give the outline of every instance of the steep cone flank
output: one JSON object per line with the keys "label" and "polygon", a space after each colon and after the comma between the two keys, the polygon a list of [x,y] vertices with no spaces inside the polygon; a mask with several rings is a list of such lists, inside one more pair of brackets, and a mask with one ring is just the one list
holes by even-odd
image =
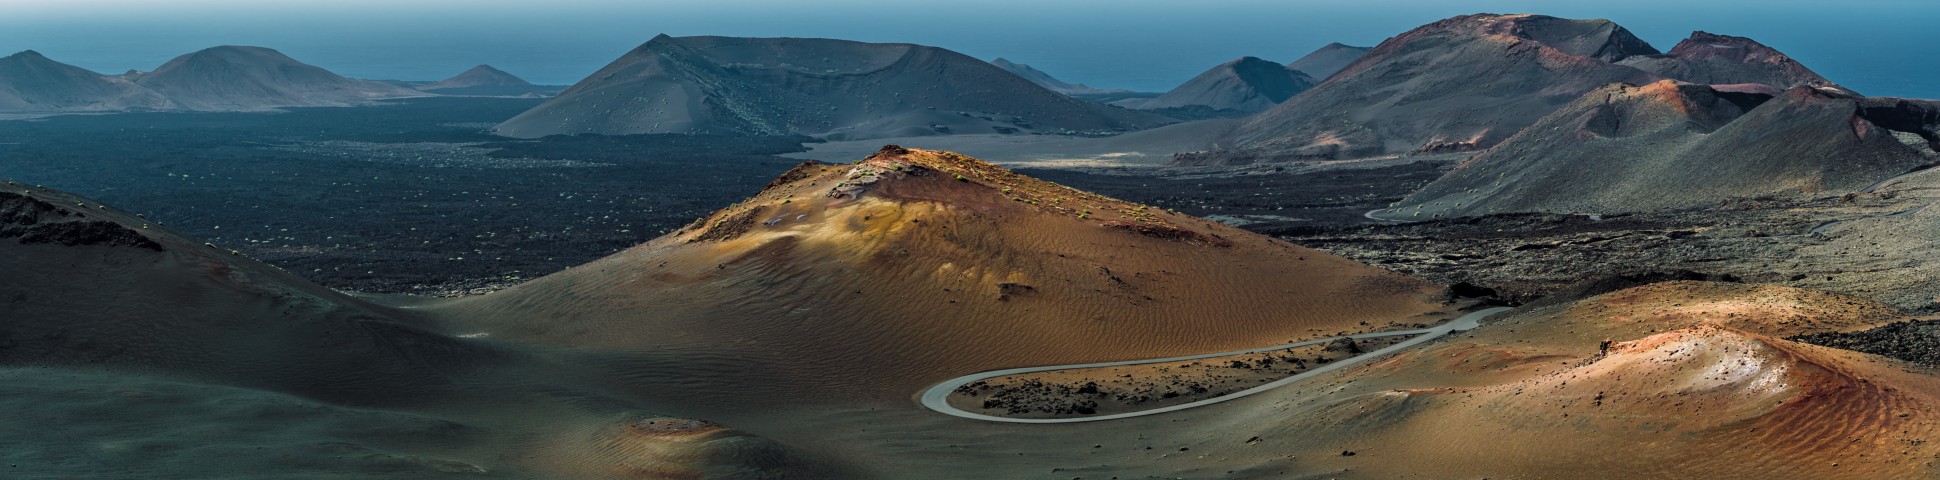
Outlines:
{"label": "steep cone flank", "polygon": [[37,52],[29,50],[0,59],[0,112],[43,112],[108,111],[132,109],[162,109],[171,107],[170,101],[160,95],[140,87],[125,79],[107,76],[51,60]]}
{"label": "steep cone flank", "polygon": [[1350,46],[1338,43],[1330,43],[1290,63],[1288,67],[1299,71],[1315,79],[1323,80],[1330,77],[1361,57],[1372,48]]}
{"label": "steep cone flank", "polygon": [[1248,113],[1264,110],[1312,87],[1315,81],[1306,74],[1282,65],[1255,57],[1244,57],[1217,66],[1197,76],[1178,87],[1159,96],[1140,103],[1137,108],[1147,110],[1182,108],[1198,108]]}
{"label": "steep cone flank", "polygon": [[362,104],[377,99],[423,95],[410,89],[383,83],[344,78],[321,68],[299,62],[274,50],[259,47],[220,46],[177,57],[136,80],[138,84],[167,96],[181,109],[213,111],[259,110],[295,106],[342,106]]}
{"label": "steep cone flank", "polygon": [[1058,94],[990,64],[949,50],[909,44],[885,44],[798,38],[670,37],[662,35],[626,54],[553,99],[497,126],[496,133],[517,138],[562,134],[698,133],[775,135],[798,134],[847,139],[964,133],[996,133],[1121,130],[1157,125],[1166,121],[1153,115],[1108,107]]}
{"label": "steep cone flank", "polygon": [[890,148],[851,166],[807,163],[784,175],[755,197],[653,242],[498,293],[453,303],[444,312],[496,337],[631,353],[644,357],[619,361],[650,384],[679,385],[760,404],[773,401],[833,401],[839,393],[879,400],[903,398],[924,385],[960,374],[1002,367],[1140,358],[1227,349],[1419,321],[1432,287],[1423,282],[1222,225],[1046,183],[954,153]]}
{"label": "steep cone flank", "polygon": [[1641,55],[1622,59],[1618,64],[1636,67],[1670,78],[1694,83],[1711,84],[1760,84],[1782,89],[1798,86],[1833,86],[1833,83],[1782,53],[1748,38],[1713,34],[1699,31],[1679,43],[1666,55]]}
{"label": "steep cone flank", "polygon": [[[1795,88],[1768,100],[1761,93],[1743,93],[1665,81],[1640,87],[1613,85],[1589,94],[1542,119],[1518,135],[1482,153],[1380,214],[1392,218],[1431,218],[1509,212],[1613,212],[1704,207],[1734,197],[1858,190],[1874,182],[1933,162],[1886,127],[1871,121],[1864,106],[1879,102],[1811,88]],[[1921,128],[1918,122],[1885,121],[1900,128]]]}
{"label": "steep cone flank", "polygon": [[1305,158],[1346,158],[1391,153],[1475,150],[1491,146],[1559,107],[1600,86],[1615,82],[1645,84],[1662,77],[1610,61],[1658,52],[1621,27],[1606,20],[1571,20],[1533,15],[1469,15],[1439,21],[1389,39],[1308,92],[1249,119],[1225,140],[1234,150],[1181,158],[1192,163],[1244,163]]}
{"label": "steep cone flank", "polygon": [[1016,63],[1003,58],[991,60],[991,64],[1032,82],[1047,89],[1068,95],[1124,93],[1129,91],[1120,89],[1100,89],[1081,84],[1074,84],[1062,81],[1042,71],[1025,64]]}
{"label": "steep cone flank", "polygon": [[[493,355],[429,333],[413,319],[364,303],[225,250],[190,240],[151,222],[72,195],[11,185],[0,191],[0,272],[0,308],[8,318],[0,328],[0,364],[107,366],[292,393],[351,403],[379,402],[404,391],[427,393],[445,388],[447,374],[489,359]],[[359,371],[356,377],[343,377],[342,371]]]}

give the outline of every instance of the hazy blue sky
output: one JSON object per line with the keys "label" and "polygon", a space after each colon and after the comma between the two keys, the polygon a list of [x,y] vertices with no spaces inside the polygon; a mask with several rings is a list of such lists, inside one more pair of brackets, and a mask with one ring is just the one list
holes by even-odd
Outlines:
{"label": "hazy blue sky", "polygon": [[1766,0],[1482,1],[1404,0],[1315,1],[981,0],[976,1],[620,0],[387,0],[0,0],[0,55],[32,48],[62,61],[105,72],[153,68],[174,55],[218,44],[260,45],[278,49],[298,59],[353,77],[435,80],[485,62],[540,83],[570,84],[655,35],[805,36],[936,45],[986,59],[1001,56],[1038,67],[1064,79],[1104,87],[1162,91],[1215,64],[1247,54],[1284,62],[1331,41],[1367,46],[1418,25],[1456,14],[1529,12],[1576,18],[1610,18],[1664,50],[1693,30],[1748,36],[1784,51],[1833,80],[1869,94],[1940,98],[1940,0]]}

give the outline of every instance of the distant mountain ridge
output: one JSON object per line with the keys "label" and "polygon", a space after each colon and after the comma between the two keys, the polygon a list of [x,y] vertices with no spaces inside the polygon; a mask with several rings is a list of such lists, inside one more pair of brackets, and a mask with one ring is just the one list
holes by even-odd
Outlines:
{"label": "distant mountain ridge", "polygon": [[1780,53],[1748,39],[1699,32],[1665,55],[1621,26],[1607,20],[1575,20],[1537,15],[1475,14],[1449,18],[1419,27],[1384,41],[1307,92],[1252,117],[1220,141],[1225,149],[1179,155],[1180,164],[1239,164],[1321,158],[1347,158],[1399,154],[1477,151],[1496,145],[1584,94],[1610,84],[1644,85],[1668,78],[1706,84],[1757,84],[1772,92],[1799,85],[1832,86],[1829,82]]}
{"label": "distant mountain ridge", "polygon": [[835,140],[966,133],[1011,133],[1106,132],[1138,129],[1170,122],[1162,117],[1075,99],[1045,88],[991,64],[946,49],[910,44],[888,44],[805,38],[674,37],[661,35],[633,50],[547,102],[499,125],[495,130],[500,135],[529,138],[560,134],[702,133],[744,135],[813,135]]}
{"label": "distant mountain ridge", "polygon": [[1302,72],[1318,80],[1324,80],[1336,73],[1359,58],[1372,48],[1345,45],[1340,43],[1330,43],[1288,64],[1289,67]]}
{"label": "distant mountain ridge", "polygon": [[1266,110],[1315,85],[1318,81],[1303,72],[1271,61],[1249,56],[1226,62],[1198,75],[1177,87],[1155,98],[1125,101],[1117,104],[1142,110],[1196,109],[1242,115]]}
{"label": "distant mountain ridge", "polygon": [[383,82],[348,79],[318,67],[299,62],[275,50],[259,47],[219,46],[176,57],[152,72],[130,71],[121,75],[105,75],[54,61],[31,50],[0,59],[0,112],[46,113],[145,110],[224,111],[252,111],[301,106],[347,106],[368,104],[376,100],[429,95],[408,88]]}
{"label": "distant mountain ridge", "polygon": [[417,96],[421,93],[386,83],[349,79],[315,66],[305,64],[272,49],[246,46],[219,46],[183,55],[138,78],[136,83],[169,97],[182,109],[208,111],[243,111],[295,106],[347,106],[365,103],[378,99]]}
{"label": "distant mountain ridge", "polygon": [[534,85],[518,77],[488,65],[478,65],[456,76],[440,81],[416,87],[417,90],[445,95],[504,96],[547,95],[556,93],[563,89],[558,87]]}
{"label": "distant mountain ridge", "polygon": [[999,57],[989,62],[994,65],[1053,91],[1070,95],[1086,95],[1129,93],[1129,90],[1119,89],[1101,89],[1082,84],[1076,84],[1065,82],[1027,64],[1021,64]]}
{"label": "distant mountain ridge", "polygon": [[137,85],[125,78],[108,76],[52,60],[35,51],[28,50],[0,59],[0,111],[17,112],[109,111],[139,109],[169,109],[175,106],[168,98]]}

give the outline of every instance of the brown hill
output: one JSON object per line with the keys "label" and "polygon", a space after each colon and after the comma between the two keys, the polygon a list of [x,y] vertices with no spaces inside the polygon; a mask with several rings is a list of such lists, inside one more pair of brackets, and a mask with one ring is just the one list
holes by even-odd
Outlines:
{"label": "brown hill", "polygon": [[1288,67],[1300,71],[1313,78],[1323,80],[1338,72],[1357,60],[1372,48],[1351,46],[1338,43],[1330,43],[1290,63]]}
{"label": "brown hill", "polygon": [[1312,87],[1317,82],[1306,74],[1288,67],[1255,57],[1243,57],[1214,67],[1160,96],[1138,102],[1133,108],[1145,110],[1195,109],[1244,115],[1262,111]]}
{"label": "brown hill", "polygon": [[618,254],[493,294],[451,302],[437,312],[499,339],[612,352],[636,385],[654,386],[649,394],[705,411],[751,412],[767,406],[899,402],[928,384],[952,376],[1000,367],[1141,358],[1222,350],[1420,321],[1437,304],[1427,283],[1212,222],[1049,184],[954,153],[889,148],[849,166],[803,163],[753,198],[700,220],[685,229]]}
{"label": "brown hill", "polygon": [[1245,163],[1306,158],[1345,158],[1399,153],[1473,150],[1491,146],[1552,111],[1594,89],[1613,82],[1643,84],[1662,78],[1654,74],[1611,63],[1631,56],[1659,53],[1627,30],[1607,20],[1572,20],[1536,15],[1481,15],[1458,16],[1411,30],[1382,43],[1316,87],[1248,120],[1223,141],[1230,149],[1180,157],[1186,163]]}
{"label": "brown hill", "polygon": [[219,46],[176,57],[150,73],[139,75],[136,83],[166,96],[180,109],[203,111],[247,111],[300,106],[345,106],[366,104],[378,99],[420,96],[425,94],[410,89],[381,82],[348,79],[318,67],[302,63],[271,49],[245,46]]}
{"label": "brown hill", "polygon": [[1837,86],[1785,54],[1748,38],[1715,34],[1699,31],[1679,43],[1664,55],[1639,55],[1618,60],[1619,64],[1634,67],[1672,79],[1701,84],[1760,84],[1782,89],[1798,86]]}
{"label": "brown hill", "polygon": [[1857,191],[1874,182],[1932,164],[1916,138],[1940,138],[1930,127],[1901,119],[1940,109],[1851,96],[1834,89],[1798,87],[1776,96],[1665,81],[1643,86],[1614,85],[1595,91],[1547,116],[1514,137],[1478,155],[1380,215],[1403,219],[1513,212],[1609,212],[1708,207],[1729,197]]}
{"label": "brown hill", "polygon": [[672,37],[661,35],[632,51],[547,102],[496,127],[500,135],[531,138],[557,134],[688,133],[778,135],[797,134],[849,139],[968,133],[1051,133],[1069,131],[1117,131],[1153,126],[1168,122],[1160,117],[1071,98],[1046,89],[991,64],[946,49],[908,44],[883,44],[803,38]]}
{"label": "brown hill", "polygon": [[[1365,444],[1414,436],[1418,442],[1399,442],[1379,454],[1405,459],[1400,467],[1381,466],[1366,475],[1380,476],[1426,468],[1448,475],[1546,476],[1563,472],[1589,477],[1620,475],[1726,478],[1926,477],[1934,468],[1923,461],[1937,451],[1919,440],[1935,432],[1940,381],[1882,359],[1777,339],[1801,333],[1860,329],[1899,318],[1891,309],[1851,297],[1772,286],[1669,282],[1614,292],[1576,302],[1522,312],[1449,343],[1409,354],[1367,374],[1410,385],[1344,402],[1363,406],[1359,419],[1383,419]],[[1485,441],[1490,447],[1459,451],[1432,446]]]}
{"label": "brown hill", "polygon": [[107,76],[51,60],[37,52],[28,50],[0,59],[0,112],[29,113],[108,111],[135,109],[165,109],[173,106],[168,99],[119,77]]}

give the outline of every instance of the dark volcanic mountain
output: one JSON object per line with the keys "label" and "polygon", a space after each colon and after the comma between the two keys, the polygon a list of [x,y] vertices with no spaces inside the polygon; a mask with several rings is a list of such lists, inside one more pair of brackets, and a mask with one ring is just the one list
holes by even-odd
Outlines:
{"label": "dark volcanic mountain", "polygon": [[180,109],[206,111],[248,111],[294,106],[345,106],[365,104],[377,99],[419,96],[424,94],[407,88],[385,83],[344,78],[321,68],[299,62],[274,50],[259,47],[221,46],[190,53],[171,60],[152,72],[139,76],[136,83],[167,96]]}
{"label": "dark volcanic mountain", "polygon": [[437,82],[417,87],[417,90],[444,95],[505,96],[519,96],[533,94],[555,94],[559,89],[551,87],[534,85],[516,76],[487,65],[479,65],[456,76]]}
{"label": "dark volcanic mountain", "polygon": [[1130,91],[1120,89],[1100,89],[1081,84],[1074,84],[1062,81],[1048,74],[1029,65],[1016,63],[1000,57],[989,63],[1017,75],[1038,85],[1053,91],[1069,95],[1126,93]]}
{"label": "dark volcanic mountain", "polygon": [[945,49],[907,44],[878,44],[837,40],[792,38],[672,37],[661,35],[637,48],[547,102],[498,126],[495,132],[511,137],[536,137],[558,134],[698,133],[751,135],[820,135],[834,140],[962,133],[1109,131],[1142,128],[1166,122],[1160,117],[1071,98],[1039,86],[991,64]]}
{"label": "dark volcanic mountain", "polygon": [[1698,31],[1679,43],[1668,54],[1634,56],[1620,60],[1619,64],[1634,67],[1670,78],[1700,84],[1731,84],[1752,83],[1768,85],[1780,89],[1798,86],[1830,86],[1834,84],[1786,55],[1749,38],[1721,35]]}
{"label": "dark volcanic mountain", "polygon": [[1313,86],[1317,82],[1305,73],[1280,64],[1254,57],[1243,57],[1215,67],[1193,78],[1181,85],[1157,97],[1137,102],[1136,108],[1147,110],[1186,109],[1199,109],[1243,115],[1266,110]]}
{"label": "dark volcanic mountain", "polygon": [[1611,62],[1637,55],[1656,54],[1657,50],[1608,20],[1573,20],[1534,15],[1467,15],[1435,22],[1387,40],[1318,86],[1248,120],[1224,141],[1235,150],[1183,156],[1181,161],[1240,163],[1306,158],[1344,158],[1396,153],[1471,150],[1491,146],[1559,107],[1598,87],[1617,82],[1644,84],[1662,77]]}
{"label": "dark volcanic mountain", "polygon": [[1364,55],[1372,47],[1360,47],[1350,46],[1339,43],[1330,43],[1290,63],[1289,67],[1302,72],[1316,79],[1323,80],[1333,75]]}
{"label": "dark volcanic mountain", "polygon": [[134,109],[166,109],[172,105],[167,99],[124,78],[107,76],[49,59],[37,52],[28,50],[0,59],[0,112],[35,112],[112,111]]}
{"label": "dark volcanic mountain", "polygon": [[1664,81],[1642,86],[1612,85],[1593,92],[1547,116],[1519,134],[1482,153],[1380,214],[1397,220],[1512,212],[1609,212],[1708,207],[1728,198],[1806,193],[1859,191],[1871,183],[1931,164],[1929,139],[1939,139],[1940,103],[1860,98],[1829,87],[1797,87],[1772,96],[1768,91],[1746,91]]}

